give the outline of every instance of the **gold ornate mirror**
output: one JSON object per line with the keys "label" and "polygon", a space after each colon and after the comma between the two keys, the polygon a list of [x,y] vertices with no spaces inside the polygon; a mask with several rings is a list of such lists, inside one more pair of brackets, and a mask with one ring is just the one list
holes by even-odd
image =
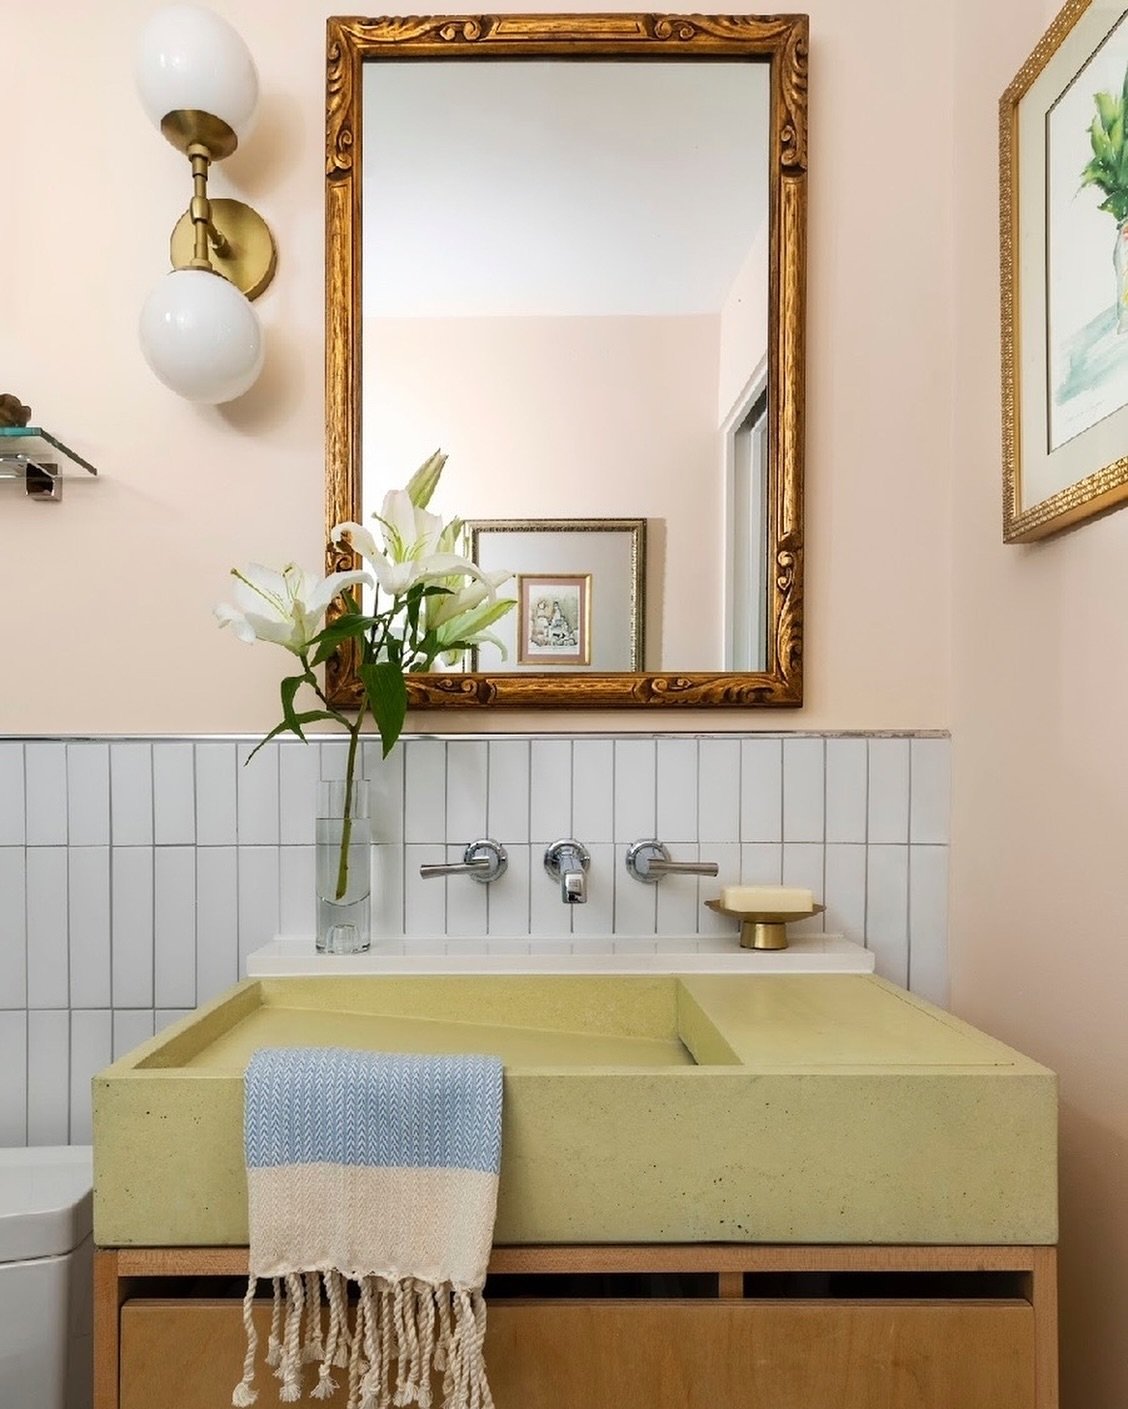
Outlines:
{"label": "gold ornate mirror", "polygon": [[[802,699],[803,479],[807,16],[563,15],[328,19],[327,132],[327,524],[366,519],[437,445],[450,454],[440,506],[478,524],[473,541],[483,566],[515,572],[508,654],[479,652],[474,672],[409,676],[411,706],[798,706]],[[356,702],[351,662],[345,654],[328,663],[334,703]],[[353,566],[348,548],[329,546],[328,570]]]}

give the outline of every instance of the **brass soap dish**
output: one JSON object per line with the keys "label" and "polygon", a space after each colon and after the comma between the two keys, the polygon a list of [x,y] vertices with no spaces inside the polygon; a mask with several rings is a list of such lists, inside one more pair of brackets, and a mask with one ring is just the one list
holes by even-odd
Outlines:
{"label": "brass soap dish", "polygon": [[727,908],[718,900],[706,900],[705,905],[715,912],[739,919],[741,923],[740,947],[763,950],[780,950],[788,948],[787,925],[824,912],[825,906],[816,903],[809,910],[786,912],[739,911]]}

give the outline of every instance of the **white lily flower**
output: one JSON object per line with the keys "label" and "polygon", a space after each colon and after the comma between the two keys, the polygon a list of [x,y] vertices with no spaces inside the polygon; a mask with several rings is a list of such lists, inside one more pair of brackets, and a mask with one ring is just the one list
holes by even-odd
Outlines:
{"label": "white lily flower", "polygon": [[414,505],[406,490],[392,490],[385,497],[380,515],[374,516],[382,527],[383,548],[377,543],[375,535],[362,525],[352,522],[337,524],[330,533],[334,543],[347,536],[352,545],[371,566],[381,590],[391,597],[404,596],[415,584],[436,582],[449,576],[482,578],[478,566],[449,550],[451,525],[444,526],[440,517]]}
{"label": "white lily flower", "polygon": [[274,641],[299,656],[307,650],[312,639],[320,631],[328,605],[342,591],[353,586],[373,584],[370,575],[362,571],[338,572],[322,578],[307,574],[295,564],[288,564],[280,573],[253,563],[243,570],[233,569],[235,606],[217,605],[215,613],[221,627],[229,625],[240,640],[249,643],[259,640]]}

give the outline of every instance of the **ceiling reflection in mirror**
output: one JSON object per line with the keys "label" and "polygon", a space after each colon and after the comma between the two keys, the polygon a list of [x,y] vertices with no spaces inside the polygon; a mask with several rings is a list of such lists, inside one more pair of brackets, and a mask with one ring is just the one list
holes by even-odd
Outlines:
{"label": "ceiling reflection in mirror", "polygon": [[768,551],[770,64],[744,61],[508,59],[467,63],[383,60],[363,67],[361,405],[363,424],[361,498],[365,517],[438,446],[451,457],[431,508],[475,522],[473,548],[484,567],[514,570],[504,593],[518,599],[501,651],[485,644],[468,667],[501,672],[760,671],[767,669],[771,566]]}

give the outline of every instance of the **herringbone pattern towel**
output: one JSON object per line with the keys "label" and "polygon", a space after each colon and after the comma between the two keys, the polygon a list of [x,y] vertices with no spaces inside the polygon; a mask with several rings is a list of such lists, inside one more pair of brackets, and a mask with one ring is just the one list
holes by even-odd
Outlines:
{"label": "herringbone pattern towel", "polygon": [[[501,1136],[502,1064],[493,1057],[374,1054],[328,1049],[262,1049],[253,1056],[245,1076],[245,1137],[250,1229],[250,1276],[243,1313],[249,1339],[243,1377],[232,1395],[235,1407],[253,1404],[257,1341],[251,1313],[258,1278],[273,1279],[274,1306],[267,1360],[282,1383],[280,1398],[287,1403],[300,1399],[303,1362],[320,1361],[313,1398],[326,1399],[335,1389],[333,1366],[348,1370],[348,1409],[385,1409],[389,1406],[431,1405],[431,1368],[443,1372],[443,1409],[492,1409],[482,1351],[485,1329],[484,1284],[495,1219]],[[348,1322],[348,1282],[360,1288],[354,1324]],[[327,1334],[322,1338],[322,1295],[330,1308]]]}

